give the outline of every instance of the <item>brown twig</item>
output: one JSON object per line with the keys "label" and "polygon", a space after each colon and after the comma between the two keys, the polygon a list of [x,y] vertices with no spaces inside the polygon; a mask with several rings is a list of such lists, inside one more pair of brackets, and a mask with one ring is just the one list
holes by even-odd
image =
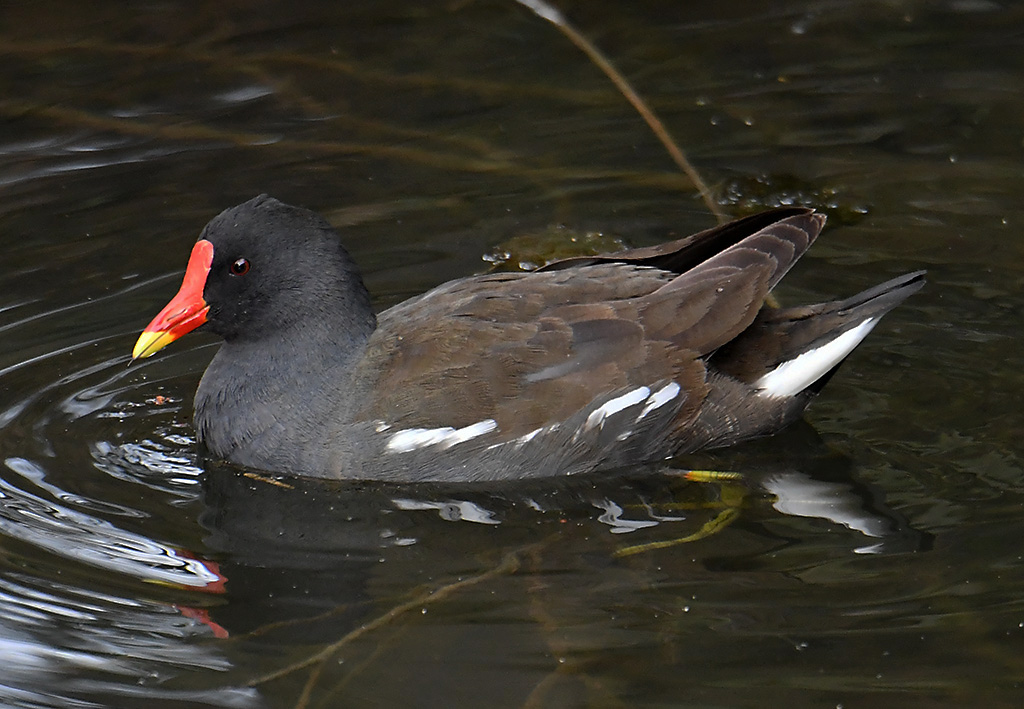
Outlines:
{"label": "brown twig", "polygon": [[401,616],[411,611],[421,609],[426,605],[435,604],[460,591],[499,576],[513,573],[519,568],[521,555],[545,542],[539,542],[507,553],[499,564],[479,574],[440,587],[431,591],[426,591],[405,602],[393,607],[381,615],[351,631],[341,638],[304,659],[264,675],[254,678],[248,682],[247,686],[255,686],[275,680],[305,668],[324,662],[343,648],[377,629],[385,626]]}
{"label": "brown twig", "polygon": [[309,703],[309,699],[323,669],[324,663],[318,663],[313,667],[300,695],[296,702],[294,709],[306,709]]}
{"label": "brown twig", "polygon": [[395,628],[390,635],[379,642],[370,653],[365,656],[355,665],[347,669],[343,677],[333,686],[326,690],[317,705],[321,707],[334,707],[339,705],[338,696],[343,690],[365,670],[376,662],[383,653],[395,642],[398,637],[407,631],[408,626]]}
{"label": "brown twig", "polygon": [[561,12],[543,0],[515,0],[542,18],[552,23],[607,76],[645,121],[666,149],[674,161],[689,179],[700,194],[706,206],[721,224],[728,219],[715,201],[711,192],[696,169],[690,162],[669,133],[661,121],[643,99],[632,87],[627,80],[601,52],[598,48],[568,22]]}
{"label": "brown twig", "polygon": [[[540,575],[535,573],[528,578],[526,587],[530,600],[529,607],[530,615],[539,628],[548,646],[550,655],[556,659],[556,666],[534,686],[522,705],[522,709],[538,709],[544,706],[550,692],[562,682],[568,679],[576,680],[592,695],[599,697],[599,701],[591,701],[588,706],[625,707],[604,685],[600,680],[587,673],[584,665],[571,655],[571,646],[561,637],[561,627],[556,617],[549,612],[543,601],[542,594],[546,586],[540,579]],[[536,548],[527,557],[531,571],[537,572],[540,568],[540,548]]]}

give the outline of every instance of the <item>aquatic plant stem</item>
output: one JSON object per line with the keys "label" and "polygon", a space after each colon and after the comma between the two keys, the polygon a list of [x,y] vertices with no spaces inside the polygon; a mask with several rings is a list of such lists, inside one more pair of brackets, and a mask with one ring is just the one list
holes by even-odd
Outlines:
{"label": "aquatic plant stem", "polygon": [[321,662],[314,665],[311,670],[310,674],[296,703],[294,709],[305,709],[308,707],[310,698],[325,664]]}
{"label": "aquatic plant stem", "polygon": [[711,192],[696,169],[690,162],[669,133],[661,121],[643,99],[632,87],[626,79],[600,51],[597,47],[567,21],[560,11],[542,0],[515,0],[542,18],[552,23],[607,76],[645,121],[666,149],[674,161],[690,180],[701,196],[706,206],[720,223],[727,221],[727,217],[716,202]]}
{"label": "aquatic plant stem", "polygon": [[623,709],[626,705],[604,686],[600,680],[587,673],[584,662],[577,654],[572,652],[569,643],[563,639],[563,630],[555,615],[550,612],[544,602],[543,593],[548,586],[543,579],[540,549],[536,549],[526,557],[529,564],[527,568],[526,590],[529,598],[530,615],[540,631],[549,649],[550,656],[556,659],[556,666],[534,686],[522,705],[522,709],[538,709],[549,705],[548,695],[558,684],[571,680],[578,682],[592,697],[586,706],[600,706],[609,709]]}
{"label": "aquatic plant stem", "polygon": [[[400,626],[393,629],[389,635],[377,642],[372,651],[364,657],[356,664],[348,669],[344,676],[330,688],[325,689],[316,705],[322,709],[328,709],[339,706],[339,694],[364,671],[375,663],[387,650],[392,648],[399,637],[407,632],[409,626]],[[324,663],[320,663],[319,667],[323,667]]]}
{"label": "aquatic plant stem", "polygon": [[[393,607],[381,615],[351,631],[336,641],[304,659],[267,674],[251,679],[246,685],[252,687],[275,680],[302,669],[324,662],[347,645],[388,624],[404,614],[444,600],[460,591],[499,576],[515,573],[520,567],[522,555],[546,543],[540,542],[511,551],[504,556],[499,564],[483,572],[417,595],[410,600]],[[317,673],[310,679],[315,683]]]}

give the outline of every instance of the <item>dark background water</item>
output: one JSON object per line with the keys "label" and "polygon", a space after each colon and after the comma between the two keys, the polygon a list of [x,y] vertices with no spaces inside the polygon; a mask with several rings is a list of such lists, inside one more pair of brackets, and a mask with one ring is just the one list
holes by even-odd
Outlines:
{"label": "dark background water", "polygon": [[191,244],[207,219],[260,191],[323,212],[340,228],[381,307],[489,265],[481,259],[519,236],[599,232],[637,246],[707,227],[714,221],[643,122],[603,75],[551,25],[514,2],[205,2],[77,3],[54,1],[0,4],[0,703],[7,706],[711,707],[1020,706],[1024,673],[1024,608],[1021,324],[1024,208],[1024,9],[994,0],[567,3],[560,6],[649,100],[732,215],[793,200],[828,211],[831,225],[779,290],[785,302],[824,300],[924,266],[930,285],[885,320],[826,389],[801,426],[770,440],[675,465],[741,472],[743,481],[689,482],[674,467],[585,480],[488,489],[394,488],[259,480],[197,460],[190,420],[191,394],[217,343],[196,335],[129,369],[127,359],[138,332],[175,291]]}

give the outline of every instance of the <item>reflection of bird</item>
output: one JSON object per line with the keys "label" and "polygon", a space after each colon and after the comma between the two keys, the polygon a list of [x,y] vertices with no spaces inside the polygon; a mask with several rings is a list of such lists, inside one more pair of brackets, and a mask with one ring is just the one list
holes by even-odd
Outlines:
{"label": "reflection of bird", "polygon": [[839,365],[885,313],[923,285],[923,273],[908,274],[840,302],[778,310],[762,307],[766,296],[819,234],[825,217],[803,208],[784,208],[750,217],[659,246],[555,262],[536,272],[491,274],[452,281],[375,316],[359,273],[328,224],[313,213],[261,196],[222,213],[208,224],[192,252],[181,290],[140,336],[133,356],[146,357],[200,325],[225,338],[196,391],[197,435],[214,455],[247,467],[324,477],[411,480],[479,480],[570,474],[652,460],[774,432],[798,416]]}

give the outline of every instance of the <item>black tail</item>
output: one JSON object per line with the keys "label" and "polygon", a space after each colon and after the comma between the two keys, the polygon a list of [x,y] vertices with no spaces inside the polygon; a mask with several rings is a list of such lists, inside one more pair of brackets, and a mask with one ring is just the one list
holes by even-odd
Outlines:
{"label": "black tail", "polygon": [[763,308],[754,323],[741,335],[714,355],[711,362],[721,371],[756,387],[768,396],[793,396],[804,391],[814,394],[821,389],[845,358],[869,332],[878,320],[925,284],[924,270],[903,275],[873,287],[844,300],[803,307],[777,309]]}

